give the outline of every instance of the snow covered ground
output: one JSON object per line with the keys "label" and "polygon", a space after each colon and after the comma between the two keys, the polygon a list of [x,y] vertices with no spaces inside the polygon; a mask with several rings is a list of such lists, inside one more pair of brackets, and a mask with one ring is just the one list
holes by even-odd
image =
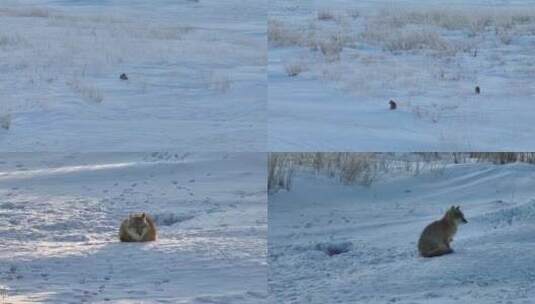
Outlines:
{"label": "snow covered ground", "polygon": [[[266,65],[266,1],[206,0],[2,0],[0,6],[0,151],[136,151],[189,150],[192,145],[195,151],[264,151],[267,138],[266,104],[267,100]],[[124,72],[130,78],[125,82],[118,78]]]}
{"label": "snow covered ground", "polygon": [[[0,154],[0,285],[10,288],[7,303],[266,303],[267,273],[266,251],[267,217],[265,175],[266,167],[265,154],[205,154],[142,153],[134,154]],[[119,223],[130,213],[145,211],[155,216],[159,232],[159,240],[149,243],[119,243],[118,238]]]}
{"label": "snow covered ground", "polygon": [[[418,176],[389,176],[369,187],[341,185],[332,179],[301,172],[296,173],[292,190],[279,192],[269,196],[269,228],[268,237],[270,272],[268,280],[272,303],[520,303],[533,303],[535,295],[535,192],[533,185],[535,166],[520,164],[501,165],[479,164],[450,165],[442,170],[428,172]],[[418,256],[416,245],[419,235],[426,225],[442,216],[446,208],[459,203],[469,223],[460,227],[452,245],[455,254],[427,259]]]}
{"label": "snow covered ground", "polygon": [[[535,75],[535,11],[530,0],[451,1],[445,6],[442,1],[407,0],[403,1],[354,1],[344,0],[288,1],[276,0],[271,3],[268,19],[269,58],[268,62],[269,100],[268,109],[269,117],[268,146],[274,151],[497,151],[534,149],[532,117],[535,113],[535,85],[531,80]],[[398,102],[398,110],[390,111],[388,105],[390,98]],[[475,95],[475,86],[481,86],[481,95]]]}

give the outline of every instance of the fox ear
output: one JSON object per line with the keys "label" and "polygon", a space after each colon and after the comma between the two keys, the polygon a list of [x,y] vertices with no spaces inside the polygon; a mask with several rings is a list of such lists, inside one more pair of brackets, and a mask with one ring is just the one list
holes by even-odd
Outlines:
{"label": "fox ear", "polygon": [[144,220],[146,218],[146,214],[144,213],[143,212],[141,216]]}

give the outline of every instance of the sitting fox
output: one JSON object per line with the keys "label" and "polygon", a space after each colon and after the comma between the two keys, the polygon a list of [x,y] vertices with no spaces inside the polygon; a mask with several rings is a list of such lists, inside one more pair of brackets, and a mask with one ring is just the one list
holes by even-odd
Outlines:
{"label": "sitting fox", "polygon": [[138,242],[155,241],[157,233],[155,225],[153,219],[145,213],[130,215],[128,219],[125,219],[122,223],[120,227],[119,235],[120,241],[125,242]]}
{"label": "sitting fox", "polygon": [[389,102],[390,110],[395,110],[397,109],[397,105],[395,101],[391,100]]}
{"label": "sitting fox", "polygon": [[421,234],[418,244],[418,249],[422,257],[433,257],[451,253],[454,251],[449,247],[457,230],[459,224],[463,224],[467,223],[465,218],[459,207],[452,206],[446,213],[443,218],[428,225]]}

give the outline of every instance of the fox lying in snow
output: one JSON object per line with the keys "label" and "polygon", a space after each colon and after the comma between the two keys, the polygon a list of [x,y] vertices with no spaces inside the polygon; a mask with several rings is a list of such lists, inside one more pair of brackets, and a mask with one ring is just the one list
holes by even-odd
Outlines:
{"label": "fox lying in snow", "polygon": [[452,206],[446,213],[443,218],[428,225],[421,234],[418,244],[418,249],[422,257],[433,257],[451,253],[454,251],[449,247],[457,230],[459,224],[463,224],[467,223],[465,218],[459,207]]}
{"label": "fox lying in snow", "polygon": [[119,235],[120,241],[125,242],[138,242],[155,241],[157,233],[155,225],[153,219],[145,213],[131,215],[123,221],[120,227]]}

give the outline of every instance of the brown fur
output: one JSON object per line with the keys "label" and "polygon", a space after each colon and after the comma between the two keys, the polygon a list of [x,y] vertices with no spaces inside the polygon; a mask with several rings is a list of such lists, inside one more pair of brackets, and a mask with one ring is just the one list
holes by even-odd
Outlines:
{"label": "brown fur", "polygon": [[150,216],[145,213],[131,215],[123,221],[120,227],[119,235],[120,241],[125,242],[140,242],[155,241],[157,237],[157,232],[156,227],[154,221]]}
{"label": "brown fur", "polygon": [[463,223],[467,223],[459,207],[454,207],[452,206],[446,213],[443,218],[428,225],[421,234],[418,244],[418,249],[422,257],[432,257],[452,253],[454,253],[449,244],[453,241],[453,236],[456,234],[459,224]]}

